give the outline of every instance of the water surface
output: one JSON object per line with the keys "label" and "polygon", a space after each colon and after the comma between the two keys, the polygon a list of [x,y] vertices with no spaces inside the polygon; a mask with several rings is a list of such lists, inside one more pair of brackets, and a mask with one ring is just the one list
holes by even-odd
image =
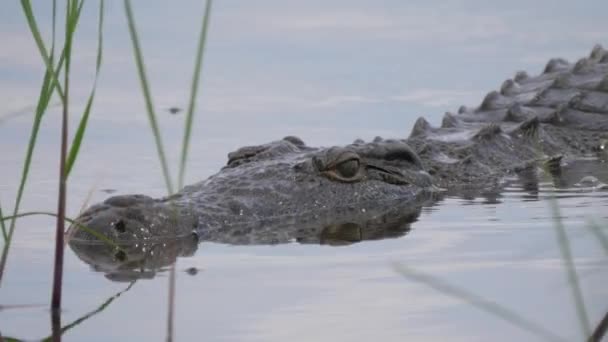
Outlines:
{"label": "water surface", "polygon": [[[570,241],[590,320],[596,324],[608,310],[606,253],[587,227],[591,218],[607,226],[608,192],[571,186],[557,189],[550,179],[542,179],[536,194],[515,184],[502,193],[477,198],[447,197],[425,209],[406,235],[396,238],[336,246],[291,243],[271,246],[234,246],[202,242],[194,255],[177,260],[176,338],[180,340],[243,341],[318,341],[487,340],[538,340],[534,336],[427,286],[407,280],[393,270],[393,263],[402,263],[501,304],[569,341],[580,339],[578,322],[556,239],[550,199],[556,197]],[[585,3],[542,1],[533,5],[518,1],[496,4],[475,1],[417,2],[385,1],[372,4],[358,1],[308,2],[296,5],[275,1],[249,3],[225,1],[215,3],[205,61],[203,83],[187,180],[189,184],[215,173],[226,161],[226,154],[238,147],[298,135],[312,146],[346,144],[357,138],[407,137],[414,121],[422,114],[437,125],[444,111],[455,111],[461,103],[473,106],[517,70],[539,73],[550,57],[561,56],[573,61],[587,54],[595,43],[608,44],[607,4],[598,0]],[[69,185],[68,212],[73,217],[91,193],[91,202],[98,202],[113,194],[142,193],[159,197],[166,193],[138,88],[121,3],[108,3],[105,58],[91,125]],[[12,206],[43,68],[17,2],[0,5],[0,38],[4,42],[0,57],[0,202],[6,212]],[[148,1],[135,6],[155,98],[172,164],[177,160],[183,116],[168,114],[167,107],[186,107],[191,66],[202,6],[194,1],[168,7],[164,2]],[[48,305],[51,291],[54,220],[35,216],[20,220],[0,293],[0,333],[29,341],[50,335]],[[164,339],[167,308],[167,272],[160,270],[150,279],[139,280],[101,311],[63,335],[66,341],[155,340]],[[94,271],[68,250],[65,262],[63,322],[64,326],[92,311],[129,285]],[[59,110],[53,106],[44,121],[22,210],[54,211],[57,173]],[[75,114],[82,108],[90,88],[95,52],[95,6],[86,5],[75,51],[73,104]],[[36,12],[47,31],[50,18],[48,4],[36,3]],[[195,276],[185,272],[197,268]],[[12,308],[32,304],[41,306]]]}

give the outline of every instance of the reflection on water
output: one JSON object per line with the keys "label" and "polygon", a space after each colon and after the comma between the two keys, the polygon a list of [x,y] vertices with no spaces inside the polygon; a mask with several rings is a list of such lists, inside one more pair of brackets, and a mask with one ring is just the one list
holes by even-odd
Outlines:
{"label": "reflection on water", "polygon": [[[395,341],[406,337],[416,340],[442,340],[445,336],[459,335],[466,341],[472,332],[494,340],[531,340],[530,335],[428,288],[410,283],[390,269],[391,262],[398,261],[500,303],[568,339],[575,339],[578,329],[553,232],[551,214],[547,207],[548,198],[557,197],[575,256],[575,261],[591,318],[597,320],[605,314],[606,257],[596,240],[585,227],[588,217],[607,218],[608,194],[605,190],[577,186],[579,175],[595,175],[602,182],[607,181],[604,164],[588,162],[581,165],[586,171],[566,167],[560,176],[571,180],[567,189],[555,189],[551,174],[539,173],[533,191],[516,177],[506,180],[506,191],[463,195],[445,194],[435,202],[410,211],[395,204],[387,205],[383,211],[322,226],[286,224],[279,237],[241,228],[246,234],[234,235],[229,227],[212,237],[214,241],[199,241],[194,237],[157,243],[123,246],[124,255],[102,244],[70,244],[73,253],[66,254],[66,302],[62,322],[82,322],[62,335],[67,340],[100,340],[115,339],[154,340],[164,336],[167,266],[177,259],[178,275],[176,317],[177,337],[198,338],[204,329],[204,337],[214,340],[285,340],[297,335],[316,340],[365,340],[376,336]],[[20,233],[29,240],[16,243],[14,265],[0,294],[0,302],[7,305],[46,302],[48,283],[38,280],[49,272],[52,251],[48,246],[51,222],[22,220]],[[0,310],[2,335],[30,338],[49,335],[52,328],[46,308]],[[134,280],[138,285],[93,316],[80,320],[82,313],[91,311]],[[374,322],[374,328],[359,330],[360,336],[347,333],[352,325],[365,326],[365,322]],[[134,334],[124,323],[155,322]],[[504,337],[498,338],[490,331],[500,331]]]}
{"label": "reflection on water", "polygon": [[[316,226],[284,225],[285,236],[247,234],[217,234],[202,242],[193,238],[156,245],[123,246],[123,254],[100,245],[72,245],[65,258],[64,305],[61,321],[48,319],[54,221],[39,216],[20,219],[0,295],[0,335],[30,340],[63,332],[64,341],[156,341],[165,336],[167,277],[163,270],[177,258],[176,340],[229,341],[472,341],[531,341],[534,337],[434,290],[407,282],[388,266],[397,261],[502,304],[569,340],[580,340],[578,323],[555,237],[548,201],[557,198],[592,325],[606,314],[608,271],[605,251],[588,228],[589,220],[607,220],[608,194],[600,183],[608,183],[606,162],[584,161],[550,174],[531,168],[504,180],[504,190],[446,192],[434,203],[412,211],[395,206],[383,215]],[[409,1],[363,2],[341,0],[294,2],[217,2],[210,27],[201,97],[186,184],[200,181],[224,166],[226,152],[293,134],[317,145],[345,145],[357,138],[404,137],[419,115],[438,123],[443,113],[464,104],[472,106],[519,68],[535,75],[550,57],[564,57],[573,62],[596,43],[608,43],[607,1],[603,0],[575,1],[505,2],[454,1],[450,2]],[[147,125],[134,69],[122,6],[108,3],[103,67],[89,129],[82,146],[82,154],[71,175],[69,205],[73,217],[94,187],[92,204],[112,194],[145,193],[157,198],[164,195],[163,180]],[[151,0],[134,4],[154,97],[158,112],[168,151],[178,151],[183,116],[179,109],[186,106],[195,36],[203,3],[183,0],[178,7]],[[6,211],[13,201],[38,89],[44,69],[17,3],[4,1],[0,13],[0,115],[0,201]],[[55,210],[58,110],[53,105],[43,123],[22,210]],[[80,113],[89,95],[94,59],[95,6],[84,6],[71,73],[73,113]],[[49,35],[51,2],[34,3],[42,29]],[[168,153],[169,161],[176,165],[177,153]]]}
{"label": "reflection on water", "polygon": [[[527,201],[538,200],[543,196],[562,198],[569,196],[563,193],[541,195],[541,179],[559,189],[574,193],[574,197],[580,196],[580,192],[608,189],[604,182],[608,182],[608,170],[604,161],[597,159],[585,159],[571,162],[563,168],[555,168],[547,170],[537,167],[529,167],[518,172],[515,177],[506,180],[495,189],[461,189],[440,194],[434,199],[415,205],[406,202],[392,201],[371,206],[365,211],[355,213],[348,217],[337,215],[325,214],[322,221],[309,218],[281,218],[279,222],[272,223],[268,222],[269,229],[256,223],[226,226],[212,232],[189,236],[179,239],[148,240],[131,244],[122,244],[120,248],[99,242],[90,242],[79,240],[70,240],[70,247],[80,259],[91,266],[92,270],[104,273],[107,279],[121,282],[154,278],[156,274],[172,264],[180,257],[189,257],[195,254],[200,242],[211,242],[232,245],[275,245],[281,243],[319,244],[323,245],[340,246],[366,241],[401,237],[410,232],[412,223],[417,221],[424,206],[429,207],[437,204],[446,196],[450,196],[465,199],[470,204],[476,204],[476,198],[482,198],[483,205],[499,205],[502,201],[505,186],[511,194],[521,193],[522,199]],[[591,178],[596,181],[591,184],[581,184],[581,179]],[[199,236],[204,236],[203,240],[199,242]]]}
{"label": "reflection on water", "polygon": [[[113,301],[132,288],[135,283],[133,280],[125,289],[118,292],[107,299],[92,311],[86,313],[77,319],[63,326],[61,322],[61,312],[54,311],[50,313],[51,319],[51,334],[47,337],[39,339],[41,341],[59,341],[62,335],[66,333],[71,329],[77,326],[105,310]],[[23,340],[17,338],[6,336],[2,336],[0,333],[0,342],[4,337],[4,340],[14,342],[19,342]]]}
{"label": "reflection on water", "polygon": [[178,257],[186,257],[194,255],[200,242],[211,242],[235,245],[275,245],[279,243],[295,242],[303,244],[316,244],[336,246],[342,246],[364,241],[400,237],[410,232],[410,224],[416,221],[421,211],[422,205],[405,205],[396,201],[390,201],[381,206],[358,213],[351,217],[337,216],[325,217],[322,226],[313,220],[286,219],[278,224],[269,224],[272,229],[265,229],[254,222],[250,225],[226,226],[210,234],[203,234],[207,240],[199,241],[198,236],[194,235],[179,239],[148,240],[132,244],[119,245],[121,249],[101,242],[90,242],[79,240],[70,240],[70,247],[80,259],[91,266],[92,270],[105,273],[106,278],[115,281],[132,281],[136,279],[151,279],[159,271],[175,262]]}

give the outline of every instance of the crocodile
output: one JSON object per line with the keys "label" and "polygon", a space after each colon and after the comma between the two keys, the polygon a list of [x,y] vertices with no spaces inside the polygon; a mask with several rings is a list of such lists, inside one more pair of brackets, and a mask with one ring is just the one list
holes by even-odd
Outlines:
{"label": "crocodile", "polygon": [[262,145],[243,147],[228,154],[228,162],[218,173],[201,182],[185,187],[173,195],[158,199],[139,194],[114,196],[85,210],[69,230],[71,246],[96,241],[98,233],[120,244],[137,245],[180,238],[235,244],[302,242],[307,241],[322,242],[328,231],[358,231],[359,240],[366,240],[362,236],[399,236],[408,231],[409,224],[416,220],[421,207],[435,201],[442,194],[460,194],[473,197],[500,189],[514,179],[532,179],[540,172],[550,173],[559,183],[562,173],[581,159],[606,158],[608,151],[608,51],[596,44],[589,55],[572,64],[561,58],[551,59],[539,75],[531,76],[522,71],[504,82],[498,91],[491,91],[476,108],[460,107],[456,113],[446,112],[440,127],[434,127],[422,117],[417,120],[408,138],[385,139],[378,137],[368,142],[358,139],[348,146],[310,147],[299,138],[291,136]]}

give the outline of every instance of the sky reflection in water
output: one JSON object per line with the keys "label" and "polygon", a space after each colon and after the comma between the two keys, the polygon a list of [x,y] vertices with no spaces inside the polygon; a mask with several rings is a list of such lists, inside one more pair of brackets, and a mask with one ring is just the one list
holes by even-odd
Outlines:
{"label": "sky reflection in water", "polygon": [[[537,74],[549,58],[559,56],[573,61],[587,54],[595,43],[608,44],[607,2],[598,0],[581,3],[569,1],[510,2],[452,1],[444,2],[364,1],[331,1],[216,2],[209,35],[199,110],[187,179],[190,184],[214,173],[226,162],[225,155],[239,146],[262,143],[289,135],[301,136],[310,145],[348,144],[356,138],[406,137],[418,115],[438,124],[444,111],[455,111],[461,103],[472,106],[520,69]],[[538,201],[518,191],[504,193],[497,202],[451,198],[425,209],[406,237],[335,247],[296,244],[241,247],[202,243],[193,257],[179,259],[176,334],[178,340],[316,341],[423,340],[533,340],[531,336],[454,299],[403,279],[390,268],[391,261],[403,262],[503,304],[570,340],[578,336],[577,322],[555,240],[545,186]],[[70,182],[69,211],[74,216],[91,189],[116,189],[120,193],[142,192],[154,196],[164,195],[164,185],[143,110],[121,3],[108,1],[104,63],[90,129]],[[171,115],[164,109],[186,106],[194,50],[203,4],[196,1],[181,2],[177,7],[158,0],[134,3],[155,99],[173,162],[177,160],[182,115]],[[5,210],[13,201],[34,105],[43,68],[17,2],[5,2],[0,11],[0,147],[0,200]],[[152,280],[140,281],[102,312],[69,332],[64,340],[158,340],[165,334],[166,278],[163,271]],[[31,217],[20,221],[0,298],[1,305],[48,303],[50,295],[53,220]],[[589,217],[604,218],[608,201],[605,192],[575,192],[559,201],[574,250],[589,313],[594,323],[605,313],[608,275],[603,250],[584,227]],[[23,209],[52,210],[55,206],[59,108],[53,106],[44,122]],[[64,322],[69,322],[97,307],[127,284],[108,281],[68,252],[66,261]],[[95,54],[95,6],[86,5],[75,49],[73,105],[82,109],[91,84]],[[46,308],[0,309],[0,330],[3,335],[31,339],[49,335],[50,327]],[[49,1],[34,3],[42,27],[50,27]],[[103,200],[109,194],[95,190],[91,202]],[[193,277],[182,271],[192,267],[202,270]]]}

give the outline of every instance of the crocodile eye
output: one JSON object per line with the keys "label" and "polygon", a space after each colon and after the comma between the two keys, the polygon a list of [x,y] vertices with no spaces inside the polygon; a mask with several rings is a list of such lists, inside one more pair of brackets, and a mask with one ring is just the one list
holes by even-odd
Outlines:
{"label": "crocodile eye", "polygon": [[120,233],[122,233],[126,232],[126,224],[121,220],[116,221],[118,222],[113,223],[113,226],[116,231]]}
{"label": "crocodile eye", "polygon": [[336,170],[339,175],[347,179],[349,179],[354,177],[358,174],[360,165],[359,160],[355,159],[351,159],[340,163],[335,167]]}
{"label": "crocodile eye", "polygon": [[323,172],[328,178],[339,181],[349,183],[355,182],[359,181],[363,179],[365,175],[362,165],[359,159],[355,158],[349,158],[339,162],[332,166],[327,170]]}
{"label": "crocodile eye", "polygon": [[365,178],[366,165],[355,151],[336,148],[331,148],[323,155],[319,157],[315,156],[312,158],[312,162],[315,168],[320,171],[321,174],[332,180],[348,183],[357,182]]}

